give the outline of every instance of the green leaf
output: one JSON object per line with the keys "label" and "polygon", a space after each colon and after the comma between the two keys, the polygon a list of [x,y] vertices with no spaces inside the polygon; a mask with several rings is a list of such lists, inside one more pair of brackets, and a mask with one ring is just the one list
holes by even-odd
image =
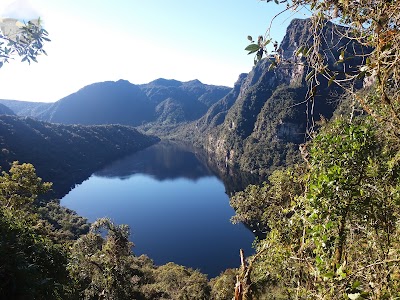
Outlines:
{"label": "green leaf", "polygon": [[247,36],[247,39],[252,42],[253,42],[252,36],[248,35],[250,36]]}
{"label": "green leaf", "polygon": [[333,272],[329,272],[325,274],[323,274],[323,277],[329,279],[333,279],[334,277],[334,273]]}
{"label": "green leaf", "polygon": [[355,289],[361,286],[361,282],[360,281],[356,281],[352,284],[352,288]]}
{"label": "green leaf", "polygon": [[315,259],[318,264],[319,264],[323,263],[323,259],[319,256],[315,256],[317,257]]}
{"label": "green leaf", "polygon": [[343,62],[345,57],[345,53],[344,50],[342,50],[340,55],[339,58],[339,62]]}
{"label": "green leaf", "polygon": [[336,78],[336,76],[335,75],[331,77],[328,82],[328,87],[333,83]]}
{"label": "green leaf", "polygon": [[276,67],[277,65],[275,61],[272,61],[272,62],[269,67],[268,70],[269,71],[270,71]]}
{"label": "green leaf", "polygon": [[249,45],[244,49],[247,51],[251,51],[249,52],[253,53],[259,50],[260,49],[259,45],[255,44],[251,44]]}
{"label": "green leaf", "polygon": [[361,79],[365,77],[366,73],[366,71],[361,71],[357,76],[356,78],[359,79]]}
{"label": "green leaf", "polygon": [[300,54],[304,54],[303,53],[304,46],[301,46],[301,47],[297,49],[296,54],[296,56],[299,56]]}
{"label": "green leaf", "polygon": [[306,81],[309,81],[315,73],[315,72],[316,71],[312,70],[307,74],[306,79]]}

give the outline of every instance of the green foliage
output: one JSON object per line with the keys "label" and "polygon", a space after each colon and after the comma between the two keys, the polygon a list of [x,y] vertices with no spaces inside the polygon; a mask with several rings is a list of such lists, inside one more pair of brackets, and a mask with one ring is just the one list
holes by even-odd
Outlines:
{"label": "green foliage", "polygon": [[[129,240],[129,228],[125,225],[117,226],[108,219],[103,218],[98,220],[92,224],[89,233],[79,238],[74,244],[71,250],[71,258],[69,264],[69,269],[72,277],[76,283],[76,290],[80,299],[131,299],[135,295],[136,283],[132,280],[133,276],[138,274],[137,270],[131,267],[134,259],[131,249],[133,245]],[[103,229],[106,233],[105,239],[100,235]]]}
{"label": "green foliage", "polygon": [[361,290],[372,298],[378,298],[391,295],[399,283],[396,273],[399,271],[398,266],[399,233],[398,223],[400,215],[399,204],[400,196],[398,153],[399,149],[397,143],[384,139],[385,135],[378,135],[377,128],[368,119],[351,123],[335,121],[316,137],[310,150],[310,160],[311,168],[309,186],[307,195],[309,231],[309,241],[314,247],[316,273],[322,277],[326,277],[335,281],[336,290],[345,293],[354,280],[363,284]]}
{"label": "green foliage", "polygon": [[125,225],[116,225],[108,219],[100,219],[92,224],[88,233],[86,220],[78,216],[73,212],[60,206],[58,201],[45,202],[37,200],[40,193],[47,192],[51,184],[42,182],[31,164],[21,164],[14,162],[9,172],[3,172],[0,178],[0,294],[2,298],[11,299],[209,299],[210,289],[206,276],[197,271],[185,268],[172,263],[157,268],[147,256],[135,257],[132,252],[133,243],[129,241],[129,228]]}
{"label": "green foliage", "polygon": [[1,209],[0,214],[0,295],[6,299],[64,299],[65,287],[68,282],[68,273],[66,268],[67,260],[66,251],[60,246],[53,243],[46,235],[42,234],[29,223],[7,210]]}
{"label": "green foliage", "polygon": [[37,208],[38,214],[42,220],[47,222],[51,228],[51,232],[48,233],[52,238],[58,241],[65,241],[74,240],[78,239],[81,235],[88,233],[89,229],[89,225],[86,219],[76,214],[76,212],[64,207],[60,205],[60,200],[53,200],[40,203],[40,206]]}
{"label": "green foliage", "polygon": [[210,288],[208,285],[207,277],[196,270],[188,269],[173,263],[167,263],[167,264],[159,267],[154,270],[152,275],[153,279],[153,282],[143,286],[142,290],[147,299],[171,299],[182,300],[186,299],[201,300],[210,299]]}
{"label": "green foliage", "polygon": [[8,173],[3,171],[0,180],[0,204],[3,208],[16,211],[21,210],[28,210],[31,206],[33,202],[37,199],[38,195],[43,194],[49,191],[51,187],[51,183],[47,182],[42,183],[42,179],[36,175],[36,171],[32,164],[24,163],[20,165],[18,161],[14,161]]}
{"label": "green foliage", "polygon": [[12,161],[17,160],[25,162],[31,162],[36,168],[39,175],[46,180],[53,181],[53,193],[48,196],[62,197],[74,186],[89,177],[92,173],[111,161],[145,148],[157,142],[158,138],[143,135],[133,127],[118,125],[103,125],[93,126],[53,124],[38,121],[28,118],[21,118],[13,116],[0,116],[0,135],[4,138],[0,139],[0,148],[7,151],[0,154],[0,166],[7,168]]}
{"label": "green foliage", "polygon": [[43,43],[51,41],[48,37],[48,33],[41,25],[40,18],[36,21],[30,21],[22,26],[18,26],[16,19],[15,21],[15,27],[12,31],[12,35],[7,32],[0,34],[0,68],[11,59],[14,54],[22,57],[22,61],[26,61],[30,64],[31,61],[37,62],[37,56],[43,54],[47,55],[45,50],[43,48]]}
{"label": "green foliage", "polygon": [[[258,242],[256,255],[252,258],[251,285],[252,297],[260,297],[267,291],[274,290],[274,296],[280,299],[347,299],[394,299],[399,296],[400,278],[400,236],[399,219],[400,215],[399,148],[396,139],[382,133],[380,129],[371,119],[363,117],[350,122],[340,118],[327,124],[307,147],[309,154],[307,171],[293,173],[289,170],[275,172],[268,183],[261,187],[250,187],[243,193],[237,194],[231,200],[238,212],[236,219],[254,222],[259,219],[268,229],[266,238]],[[255,214],[252,210],[252,202],[256,207]]]}
{"label": "green foliage", "polygon": [[68,273],[66,269],[67,256],[63,247],[54,243],[49,237],[45,226],[34,213],[37,209],[34,203],[39,194],[46,192],[51,186],[48,182],[43,183],[40,178],[36,175],[34,167],[30,164],[21,164],[14,162],[9,172],[2,172],[0,179],[0,278],[0,295],[8,299],[63,299],[64,285],[68,280]]}
{"label": "green foliage", "polygon": [[236,281],[236,277],[239,273],[238,270],[234,269],[228,269],[223,272],[217,277],[210,280],[211,292],[211,299],[216,300],[232,300],[234,296],[234,291],[233,287],[234,287]]}
{"label": "green foliage", "polygon": [[[268,44],[273,40],[271,39],[265,39],[265,41],[263,36],[259,36],[258,39],[257,43],[254,42],[251,36],[246,37],[252,43],[246,47],[244,51],[248,51],[248,55],[255,53],[256,53],[256,55],[254,59],[254,64],[255,64],[263,58],[264,54],[268,52],[266,48]],[[277,50],[275,46],[275,53],[276,51]]]}
{"label": "green foliage", "polygon": [[292,214],[293,199],[303,194],[304,190],[302,179],[304,169],[300,167],[287,168],[289,169],[275,171],[269,178],[269,183],[265,182],[262,186],[254,185],[250,185],[243,191],[237,193],[230,198],[230,204],[235,209],[236,215],[230,220],[234,223],[241,222],[248,225],[258,234],[265,234],[272,229],[277,227],[276,223],[286,222]]}

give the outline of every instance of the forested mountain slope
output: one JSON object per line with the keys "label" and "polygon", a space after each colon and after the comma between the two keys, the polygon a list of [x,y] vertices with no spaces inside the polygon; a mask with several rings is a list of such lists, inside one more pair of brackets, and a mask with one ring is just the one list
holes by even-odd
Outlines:
{"label": "forested mountain slope", "polygon": [[15,160],[32,163],[35,167],[39,176],[45,180],[53,182],[54,195],[58,197],[63,196],[76,183],[80,183],[103,165],[111,161],[144,148],[158,141],[156,138],[145,136],[132,127],[117,125],[84,126],[80,125],[64,125],[41,122],[30,118],[24,118],[13,116],[0,116],[0,145],[1,153],[0,164],[3,170],[8,170],[10,163]]}
{"label": "forested mountain slope", "polygon": [[160,125],[170,125],[195,120],[202,116],[210,106],[226,95],[231,89],[227,87],[208,85],[204,84],[197,80],[182,82],[175,80],[169,80],[161,78],[146,84],[136,85],[125,80],[101,82],[92,84],[84,87],[78,91],[54,103],[33,103],[21,101],[4,100],[0,101],[11,108],[19,116],[29,116],[44,121],[55,123],[92,125],[99,124],[120,124],[136,126],[149,123],[154,123]]}
{"label": "forested mountain slope", "polygon": [[[321,117],[330,118],[344,92],[322,78],[318,77],[319,85],[311,101],[304,101],[311,96],[306,77],[310,70],[306,65],[303,58],[296,54],[296,49],[303,44],[310,44],[311,30],[311,20],[294,19],[288,27],[287,31],[278,51],[281,62],[275,66],[275,57],[265,58],[257,64],[247,76],[242,74],[229,94],[213,105],[203,117],[184,128],[177,137],[190,140],[203,147],[219,161],[222,169],[227,165],[241,168],[245,171],[253,172],[263,175],[268,175],[276,168],[291,164],[299,159],[298,145],[306,141],[307,135],[311,133],[315,124]],[[324,34],[332,38],[321,46],[321,53],[327,56],[327,63],[331,69],[339,69],[344,67],[336,62],[343,48],[359,50],[360,46],[347,39],[339,38],[337,31],[341,29],[331,23],[327,23],[323,30]]]}

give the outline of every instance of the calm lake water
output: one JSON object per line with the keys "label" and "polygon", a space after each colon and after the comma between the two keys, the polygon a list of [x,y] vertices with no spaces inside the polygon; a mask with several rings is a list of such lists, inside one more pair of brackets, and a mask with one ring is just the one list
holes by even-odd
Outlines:
{"label": "calm lake water", "polygon": [[146,254],[158,265],[164,264],[170,261],[202,271],[213,278],[226,269],[240,266],[239,249],[243,248],[246,254],[253,253],[251,245],[255,235],[241,224],[236,225],[230,224],[230,217],[234,215],[234,211],[229,205],[229,200],[222,181],[213,174],[208,167],[199,161],[193,153],[181,146],[167,142],[162,142],[114,163],[94,174],[67,194],[61,201],[63,205],[76,211],[91,222],[100,217],[108,217],[118,224],[128,224],[131,229],[131,240],[135,243],[134,251],[135,255]]}

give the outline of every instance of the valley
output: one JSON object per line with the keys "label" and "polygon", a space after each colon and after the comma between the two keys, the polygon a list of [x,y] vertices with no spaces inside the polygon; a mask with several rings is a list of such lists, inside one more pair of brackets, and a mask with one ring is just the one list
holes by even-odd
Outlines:
{"label": "valley", "polygon": [[[93,83],[53,103],[0,100],[0,142],[3,191],[16,202],[1,200],[4,207],[2,225],[9,242],[18,237],[25,265],[29,266],[30,253],[26,252],[33,245],[43,249],[44,256],[59,256],[60,265],[54,264],[65,273],[54,286],[68,286],[61,292],[76,297],[85,293],[95,293],[94,299],[102,293],[98,287],[112,282],[116,291],[141,299],[174,299],[176,291],[182,294],[176,299],[232,299],[235,290],[255,299],[305,299],[309,299],[309,291],[323,299],[337,299],[338,295],[351,299],[394,299],[399,283],[399,149],[396,107],[378,104],[380,90],[371,88],[371,82],[355,75],[351,88],[339,85],[357,72],[373,49],[344,34],[348,28],[329,22],[318,28],[320,36],[329,37],[319,41],[317,53],[313,53],[316,26],[312,19],[293,19],[275,53],[257,61],[249,73],[239,75],[233,87],[208,85],[196,80],[183,82],[172,79],[159,78],[146,84],[136,84],[123,80]],[[324,58],[323,70],[335,76],[331,78],[310,68],[307,52]],[[17,269],[18,261],[8,263],[10,272]],[[246,253],[239,256],[239,248]]]}

